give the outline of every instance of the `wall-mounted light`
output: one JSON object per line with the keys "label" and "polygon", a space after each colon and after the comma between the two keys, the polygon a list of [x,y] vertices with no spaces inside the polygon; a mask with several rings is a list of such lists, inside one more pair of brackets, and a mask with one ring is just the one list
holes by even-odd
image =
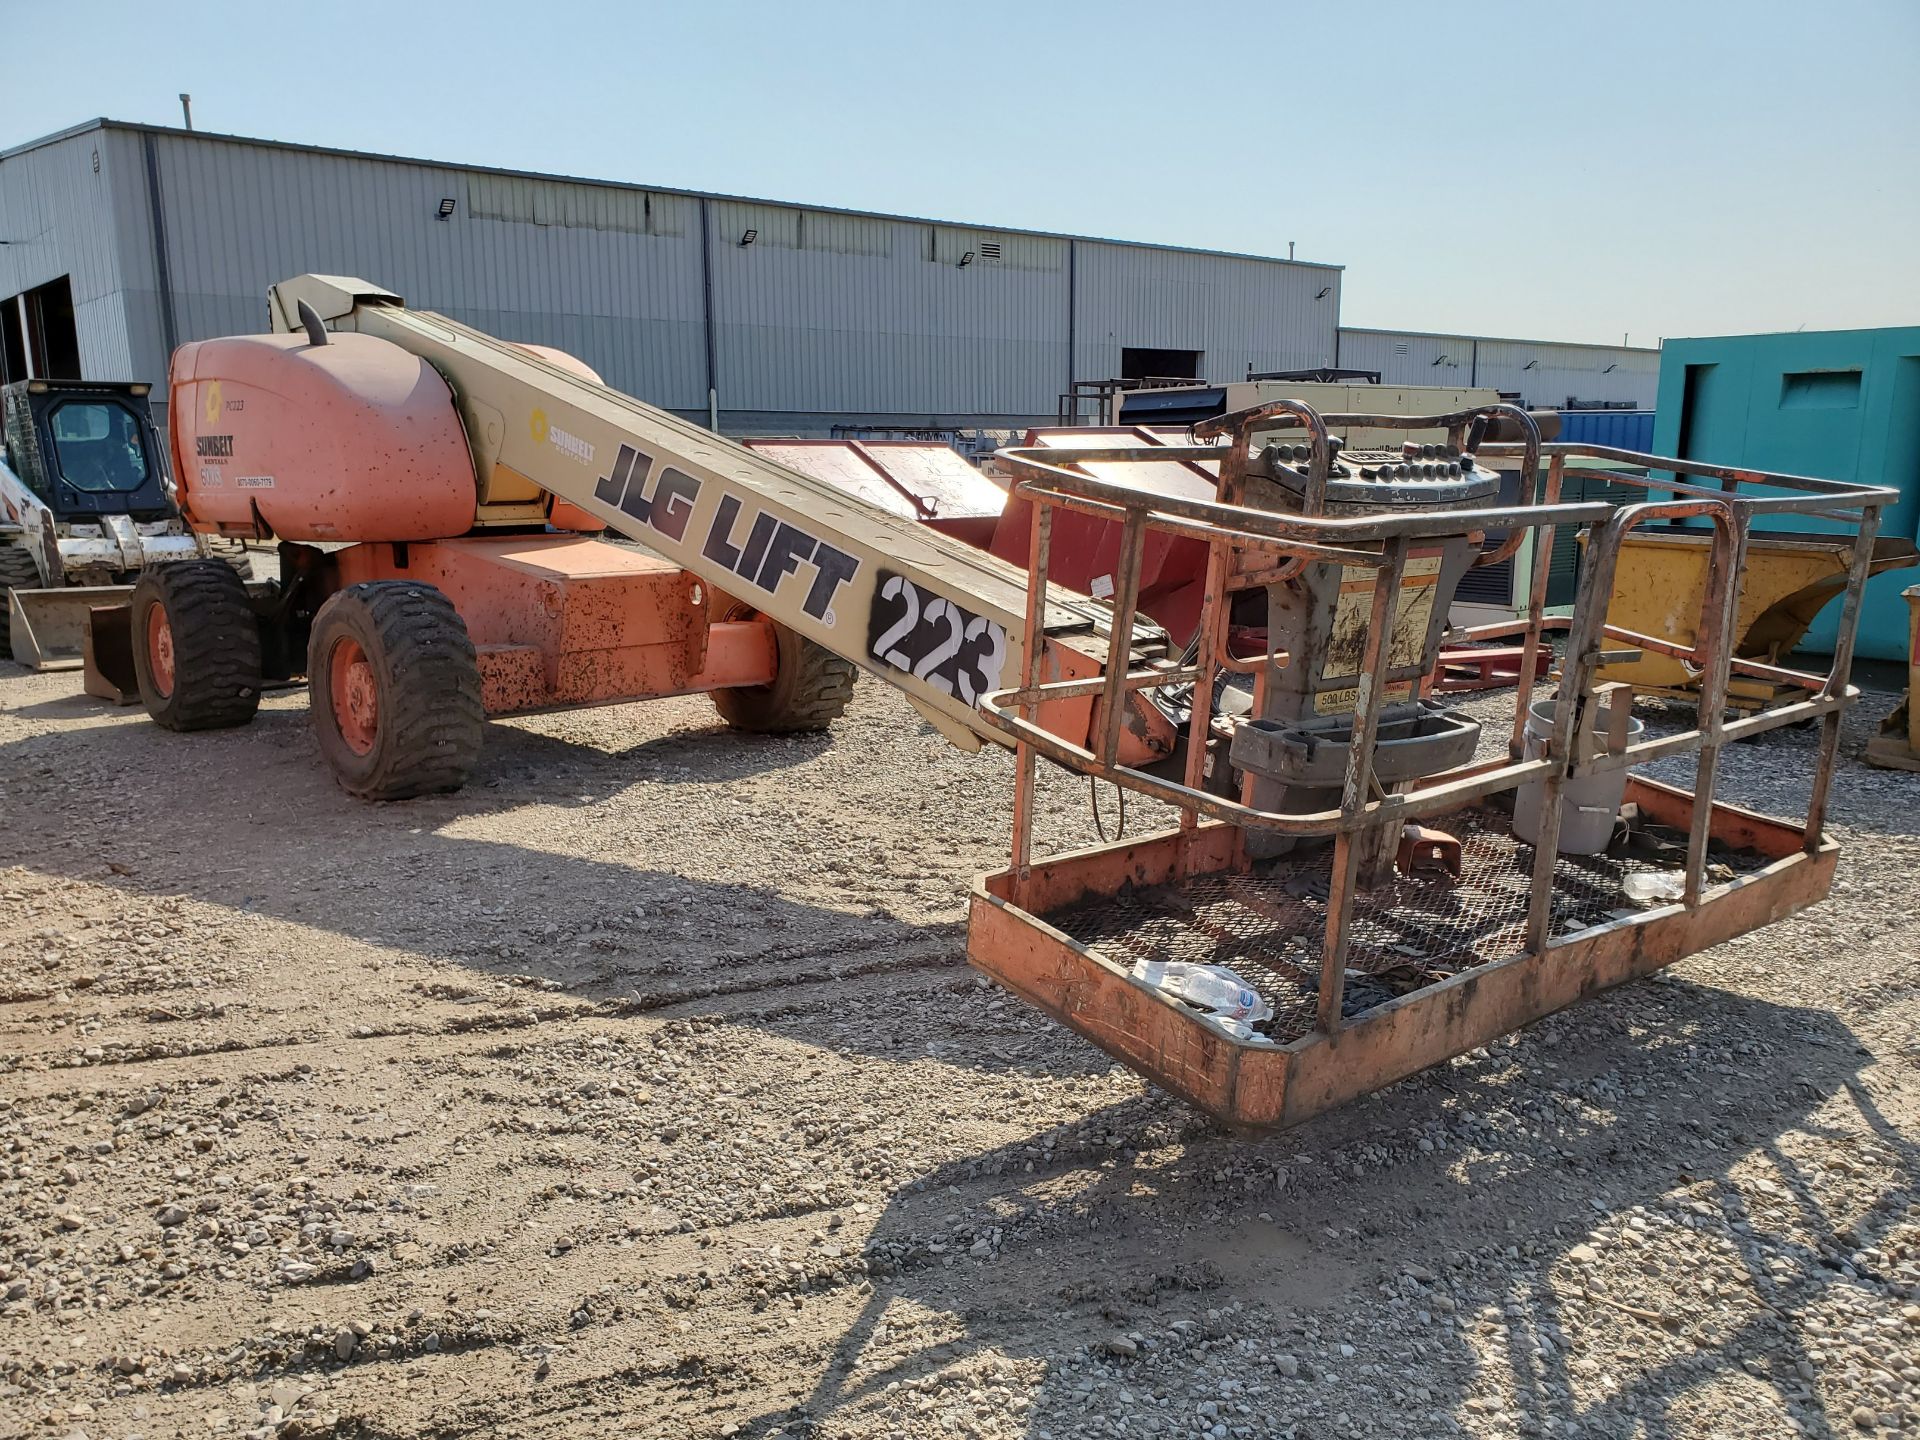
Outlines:
{"label": "wall-mounted light", "polygon": [[1437,367],[1448,362],[1449,356],[1445,354],[1441,354],[1431,363],[1433,367]]}
{"label": "wall-mounted light", "polygon": [[454,213],[456,206],[456,200],[452,197],[443,197],[439,203],[437,211],[437,219],[444,221],[448,220]]}
{"label": "wall-mounted light", "polygon": [[1320,289],[1314,298],[1317,300],[1323,299],[1331,293],[1332,285],[1326,285]]}
{"label": "wall-mounted light", "polygon": [[1601,373],[1610,373],[1617,368],[1617,361],[1606,366]]}
{"label": "wall-mounted light", "polygon": [[1529,371],[1537,368],[1539,363],[1537,359],[1528,361],[1523,367],[1523,371]]}
{"label": "wall-mounted light", "polygon": [[750,246],[756,242],[758,237],[758,230],[750,227],[743,234],[738,243],[740,247],[744,248]]}
{"label": "wall-mounted light", "polygon": [[958,262],[958,268],[964,268],[972,264],[975,258],[975,252],[972,250],[968,250],[963,253]]}

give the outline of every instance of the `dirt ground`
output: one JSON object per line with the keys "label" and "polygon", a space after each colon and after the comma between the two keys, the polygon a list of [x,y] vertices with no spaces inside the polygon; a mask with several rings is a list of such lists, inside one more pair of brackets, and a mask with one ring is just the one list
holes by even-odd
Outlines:
{"label": "dirt ground", "polygon": [[[374,808],[346,798],[319,765],[299,693],[272,696],[251,728],[181,737],[80,696],[77,677],[0,672],[0,1435],[1081,1437],[1085,1435],[1783,1437],[1920,1429],[1920,1150],[1919,777],[1867,770],[1856,752],[1888,695],[1853,712],[1833,815],[1847,853],[1830,902],[1289,1133],[1254,1141],[1226,1135],[965,968],[963,898],[972,875],[1004,864],[1012,762],[956,753],[872,681],[829,737],[765,739],[727,733],[700,698],[491,724],[476,782],[460,794]],[[1734,798],[1791,801],[1814,738],[1786,732],[1729,753]],[[1091,840],[1085,783],[1051,778],[1041,828],[1050,848]]]}

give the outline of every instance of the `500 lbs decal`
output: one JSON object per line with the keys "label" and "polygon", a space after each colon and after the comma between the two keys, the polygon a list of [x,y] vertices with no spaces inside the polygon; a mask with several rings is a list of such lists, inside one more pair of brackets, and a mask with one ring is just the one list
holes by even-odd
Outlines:
{"label": "500 lbs decal", "polygon": [[1004,627],[970,613],[945,598],[928,593],[898,573],[880,570],[869,620],[869,654],[879,663],[909,674],[946,693],[958,695],[968,705],[976,704],[980,696],[998,689],[1008,646]]}

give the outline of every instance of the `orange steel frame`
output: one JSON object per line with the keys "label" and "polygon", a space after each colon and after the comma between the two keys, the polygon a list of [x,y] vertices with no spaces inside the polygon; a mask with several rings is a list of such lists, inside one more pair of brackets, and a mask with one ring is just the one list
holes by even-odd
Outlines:
{"label": "orange steel frame", "polygon": [[748,614],[743,618],[699,578],[665,561],[580,536],[543,534],[411,543],[367,542],[332,553],[341,586],[376,580],[414,580],[442,590],[460,614],[474,642],[487,714],[506,714],[613,703],[768,684],[776,676],[777,648],[772,623]]}
{"label": "orange steel frame", "polygon": [[[1231,447],[1147,452],[1145,458],[1221,458],[1221,502],[1181,501],[1067,470],[1040,449],[1002,451],[1020,489],[1037,503],[1029,560],[1029,596],[1045,592],[1052,511],[1061,507],[1120,519],[1125,534],[1115,581],[1115,631],[1132,623],[1143,542],[1153,530],[1201,536],[1211,549],[1195,663],[1130,672],[1113,665],[1101,680],[1047,683],[1031,661],[1019,686],[981,698],[981,714],[1017,748],[1011,867],[975,883],[967,944],[971,963],[1172,1092],[1234,1127],[1288,1126],[1562,1007],[1824,898],[1838,849],[1822,832],[1843,711],[1860,693],[1848,683],[1855,631],[1885,489],[1539,441],[1529,417],[1509,406],[1435,417],[1322,416],[1286,400],[1196,426],[1196,439],[1227,436]],[[1407,555],[1421,539],[1500,528],[1511,531],[1490,564],[1538,529],[1543,552],[1557,523],[1592,527],[1571,621],[1557,716],[1543,756],[1528,759],[1523,734],[1546,631],[1545,567],[1535,567],[1507,759],[1438,775],[1402,794],[1380,793],[1370,757],[1390,674],[1388,644]],[[1288,1044],[1236,1040],[1043,918],[1064,905],[1249,868],[1247,828],[1333,840],[1315,1029]],[[1306,815],[1263,811],[1206,789],[1212,693],[1222,669],[1261,674],[1287,656],[1241,661],[1227,653],[1229,595],[1326,561],[1375,569],[1374,595],[1340,807]],[[1544,789],[1522,949],[1344,1019],[1346,961],[1364,831],[1439,816],[1532,780]],[[1642,640],[1605,623],[1620,540],[1639,523],[1680,517],[1710,523],[1714,536],[1699,638],[1686,657],[1703,673],[1696,728],[1595,753],[1590,716],[1608,696],[1594,678],[1607,640]],[[1631,776],[1628,794],[1648,817],[1688,833],[1684,888],[1680,903],[1556,936],[1550,932],[1562,788],[1570,780],[1688,751],[1699,754],[1692,794]],[[1494,413],[1515,417],[1529,439],[1519,450],[1524,467],[1520,505],[1486,511],[1327,518],[1328,426],[1446,428],[1460,444],[1474,421]],[[1732,626],[1754,516],[1779,511],[1819,514],[1857,526],[1834,659],[1824,676],[1734,658]],[[1178,829],[1036,862],[1032,850],[1036,760],[1040,755],[1179,807]],[[1720,750],[1732,740],[1815,717],[1824,725],[1805,823],[1792,824],[1712,802]],[[1184,784],[1128,766],[1115,745],[1124,696],[1178,682],[1194,685]],[[1254,432],[1286,425],[1304,426],[1314,439],[1303,515],[1250,511],[1237,504]],[[1566,458],[1577,454],[1673,472],[1673,479],[1609,475],[1668,497],[1631,505],[1560,502]],[[1806,697],[1733,722],[1723,718],[1730,674],[1762,672]],[[1035,723],[1042,704],[1097,694],[1101,703],[1089,745],[1070,745]],[[1715,840],[1767,857],[1759,872],[1710,886],[1707,848]],[[1029,600],[1027,656],[1037,654],[1038,606]],[[1072,456],[1124,462],[1142,452],[1113,451]]]}
{"label": "orange steel frame", "polygon": [[[1284,1045],[1239,1044],[1168,995],[1132,979],[1128,967],[1071,938],[1042,917],[1086,899],[1244,868],[1238,828],[1213,821],[1124,844],[1071,852],[1030,867],[1023,881],[1014,869],[978,877],[970,897],[968,951],[971,964],[1152,1080],[1232,1128],[1285,1128],[1479,1045],[1602,990],[1651,973],[1695,951],[1781,919],[1826,897],[1839,849],[1829,838],[1810,843],[1799,826],[1717,804],[1710,815],[1715,837],[1770,857],[1765,868],[1711,894],[1694,911],[1672,906],[1606,922],[1469,970],[1330,1028],[1322,1026]],[[1698,807],[1689,793],[1633,778],[1627,796],[1653,819],[1687,830]]]}

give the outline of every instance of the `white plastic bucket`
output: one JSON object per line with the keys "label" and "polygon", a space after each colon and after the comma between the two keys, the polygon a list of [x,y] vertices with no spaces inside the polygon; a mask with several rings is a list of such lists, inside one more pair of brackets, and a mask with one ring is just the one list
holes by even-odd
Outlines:
{"label": "white plastic bucket", "polygon": [[[1597,854],[1609,844],[1624,797],[1629,772],[1621,769],[1579,778],[1570,778],[1562,788],[1558,852],[1565,854]],[[1515,837],[1530,844],[1537,842],[1545,786],[1537,781],[1521,785],[1516,793],[1512,832]],[[1527,759],[1542,758],[1554,724],[1559,700],[1550,698],[1531,703],[1525,731]],[[1592,732],[1600,739],[1595,752],[1604,751],[1608,706],[1598,704],[1592,711]],[[1643,733],[1644,724],[1630,715],[1627,728],[1629,745]]]}

